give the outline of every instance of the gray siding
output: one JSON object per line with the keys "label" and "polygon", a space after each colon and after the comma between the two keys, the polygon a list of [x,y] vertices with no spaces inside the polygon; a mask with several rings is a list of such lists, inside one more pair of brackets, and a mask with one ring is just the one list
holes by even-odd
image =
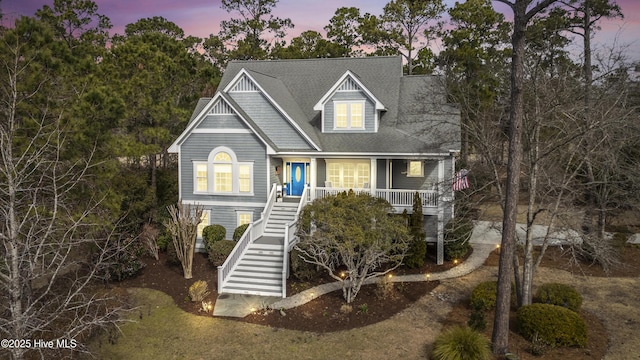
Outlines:
{"label": "gray siding", "polygon": [[235,115],[207,115],[197,127],[199,129],[250,129]]}
{"label": "gray siding", "polygon": [[424,165],[424,177],[409,177],[406,175],[407,167],[406,160],[396,160],[392,160],[392,188],[397,189],[432,190],[432,184],[436,184],[438,180],[438,161],[427,161]]}
{"label": "gray siding", "polygon": [[[270,184],[271,184],[275,183],[279,185],[283,185],[282,177],[283,171],[283,162],[281,158],[271,158],[270,163]],[[280,170],[280,174],[277,174],[276,169],[277,166]]]}
{"label": "gray siding", "polygon": [[[204,210],[210,210],[210,225],[216,224],[221,225],[226,228],[226,235],[225,239],[229,240],[233,240],[233,234],[237,226],[237,212],[253,212],[253,221],[259,220],[263,209],[262,207],[258,208],[254,207],[239,207],[217,206],[204,206]],[[205,250],[201,239],[197,240],[196,248],[201,251]]]}
{"label": "gray siding", "polygon": [[289,122],[284,118],[282,114],[275,109],[261,93],[257,92],[233,92],[229,94],[242,108],[251,118],[256,124],[276,146],[282,149],[312,149],[307,142]]}
{"label": "gray siding", "polygon": [[[266,147],[254,134],[190,134],[181,146],[181,162],[180,166],[181,186],[180,197],[185,200],[216,201],[257,202],[266,202],[268,192],[267,181]],[[246,162],[253,161],[253,182],[254,196],[242,196],[208,195],[194,194],[193,161],[207,161],[210,152],[215,148],[223,145],[234,151],[239,162]]]}
{"label": "gray siding", "polygon": [[[324,112],[324,117],[323,132],[327,133],[362,132],[375,132],[375,105],[371,100],[367,98],[364,92],[360,91],[352,91],[348,92],[336,92],[325,105]],[[334,130],[334,107],[333,101],[337,101],[350,100],[365,100],[364,115],[364,120],[365,130]]]}

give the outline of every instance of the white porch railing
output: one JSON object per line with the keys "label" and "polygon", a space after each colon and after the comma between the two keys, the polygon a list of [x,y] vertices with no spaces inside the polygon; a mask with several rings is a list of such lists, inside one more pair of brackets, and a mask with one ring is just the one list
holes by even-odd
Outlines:
{"label": "white porch railing", "polygon": [[[416,191],[420,194],[423,208],[438,208],[438,190],[416,190],[394,189],[374,189],[375,196],[386,200],[393,206],[411,207],[413,204],[413,198]],[[315,190],[315,194],[314,198],[321,198],[332,195],[335,195],[341,192],[352,190],[356,193],[368,193],[373,195],[371,189],[362,188],[360,189],[336,188],[317,187]]]}
{"label": "white porch railing", "polygon": [[282,297],[286,299],[286,286],[285,286],[288,275],[289,267],[289,253],[298,241],[295,235],[297,228],[297,223],[299,219],[299,215],[301,211],[310,199],[310,191],[309,187],[305,185],[305,187],[301,196],[299,205],[298,205],[294,219],[285,225],[283,249],[284,249],[283,257],[282,278]]}
{"label": "white porch railing", "polygon": [[269,216],[276,198],[276,185],[274,184],[269,194],[267,203],[260,219],[251,223],[247,228],[241,238],[239,239],[234,248],[225,261],[222,266],[218,266],[218,293],[221,293],[224,286],[231,272],[242,257],[251,243],[264,234],[265,219]]}

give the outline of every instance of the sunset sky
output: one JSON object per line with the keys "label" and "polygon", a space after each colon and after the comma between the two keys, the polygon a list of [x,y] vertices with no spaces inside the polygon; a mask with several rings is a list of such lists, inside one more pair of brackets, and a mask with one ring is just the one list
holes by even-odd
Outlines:
{"label": "sunset sky", "polygon": [[[137,1],[125,0],[94,0],[99,6],[98,12],[110,18],[113,24],[112,35],[116,33],[122,34],[125,25],[146,17],[161,16],[175,23],[183,29],[187,35],[203,37],[218,33],[220,21],[228,19],[232,16],[220,8],[220,0],[141,0]],[[274,16],[291,19],[295,27],[287,33],[291,36],[296,36],[307,30],[316,30],[324,35],[323,27],[328,24],[338,7],[358,7],[363,15],[367,12],[377,15],[382,14],[382,9],[389,0],[280,0],[273,12]],[[625,19],[601,22],[602,29],[597,33],[595,40],[596,48],[602,48],[613,42],[614,38],[618,37],[618,43],[629,45],[628,52],[634,59],[640,60],[640,0],[616,0],[622,9]],[[46,4],[52,6],[54,0],[0,0],[0,8],[5,15],[3,21],[4,25],[22,15],[33,16],[36,10]],[[510,9],[494,0],[494,8],[506,14],[510,18]],[[443,0],[449,8],[455,4],[455,0]]]}

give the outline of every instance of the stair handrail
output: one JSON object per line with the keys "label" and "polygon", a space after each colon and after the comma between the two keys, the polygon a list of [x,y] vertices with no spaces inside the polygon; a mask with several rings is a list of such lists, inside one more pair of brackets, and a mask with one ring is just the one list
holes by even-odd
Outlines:
{"label": "stair handrail", "polygon": [[261,215],[260,219],[249,224],[243,235],[242,235],[225,261],[221,266],[218,266],[218,284],[217,289],[220,294],[227,281],[229,276],[252,242],[264,234],[264,227],[265,216],[269,216],[275,202],[277,185],[274,183],[268,197],[266,206]]}
{"label": "stair handrail", "polygon": [[288,276],[289,262],[289,253],[293,247],[297,242],[294,234],[297,229],[296,225],[299,219],[299,215],[301,211],[308,202],[310,188],[306,184],[302,194],[293,220],[285,225],[284,231],[283,252],[282,282],[282,297],[286,299],[286,280]]}

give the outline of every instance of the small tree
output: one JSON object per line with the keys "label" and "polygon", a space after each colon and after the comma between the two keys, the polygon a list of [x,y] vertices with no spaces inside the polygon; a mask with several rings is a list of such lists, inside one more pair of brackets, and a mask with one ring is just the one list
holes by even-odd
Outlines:
{"label": "small tree", "polygon": [[408,234],[406,225],[401,217],[389,215],[393,209],[387,201],[373,197],[368,194],[358,194],[350,192],[315,200],[304,208],[301,215],[301,222],[297,234],[301,240],[296,249],[300,251],[300,257],[305,261],[325,269],[331,277],[342,283],[343,295],[347,303],[352,303],[365,280],[386,274],[400,265],[408,248]]}
{"label": "small tree", "polygon": [[178,258],[182,266],[185,279],[192,279],[192,273],[193,256],[197,237],[197,227],[201,220],[203,210],[201,206],[197,205],[193,207],[188,204],[184,205],[179,202],[177,206],[172,205],[167,208],[170,216],[170,220],[165,221],[164,225],[172,236],[174,247]]}
{"label": "small tree", "polygon": [[427,249],[426,238],[426,234],[424,230],[423,223],[422,201],[419,193],[416,191],[414,195],[413,204],[413,209],[412,213],[409,217],[409,231],[411,236],[411,240],[407,256],[404,261],[405,265],[411,268],[416,268],[421,267],[424,263]]}

